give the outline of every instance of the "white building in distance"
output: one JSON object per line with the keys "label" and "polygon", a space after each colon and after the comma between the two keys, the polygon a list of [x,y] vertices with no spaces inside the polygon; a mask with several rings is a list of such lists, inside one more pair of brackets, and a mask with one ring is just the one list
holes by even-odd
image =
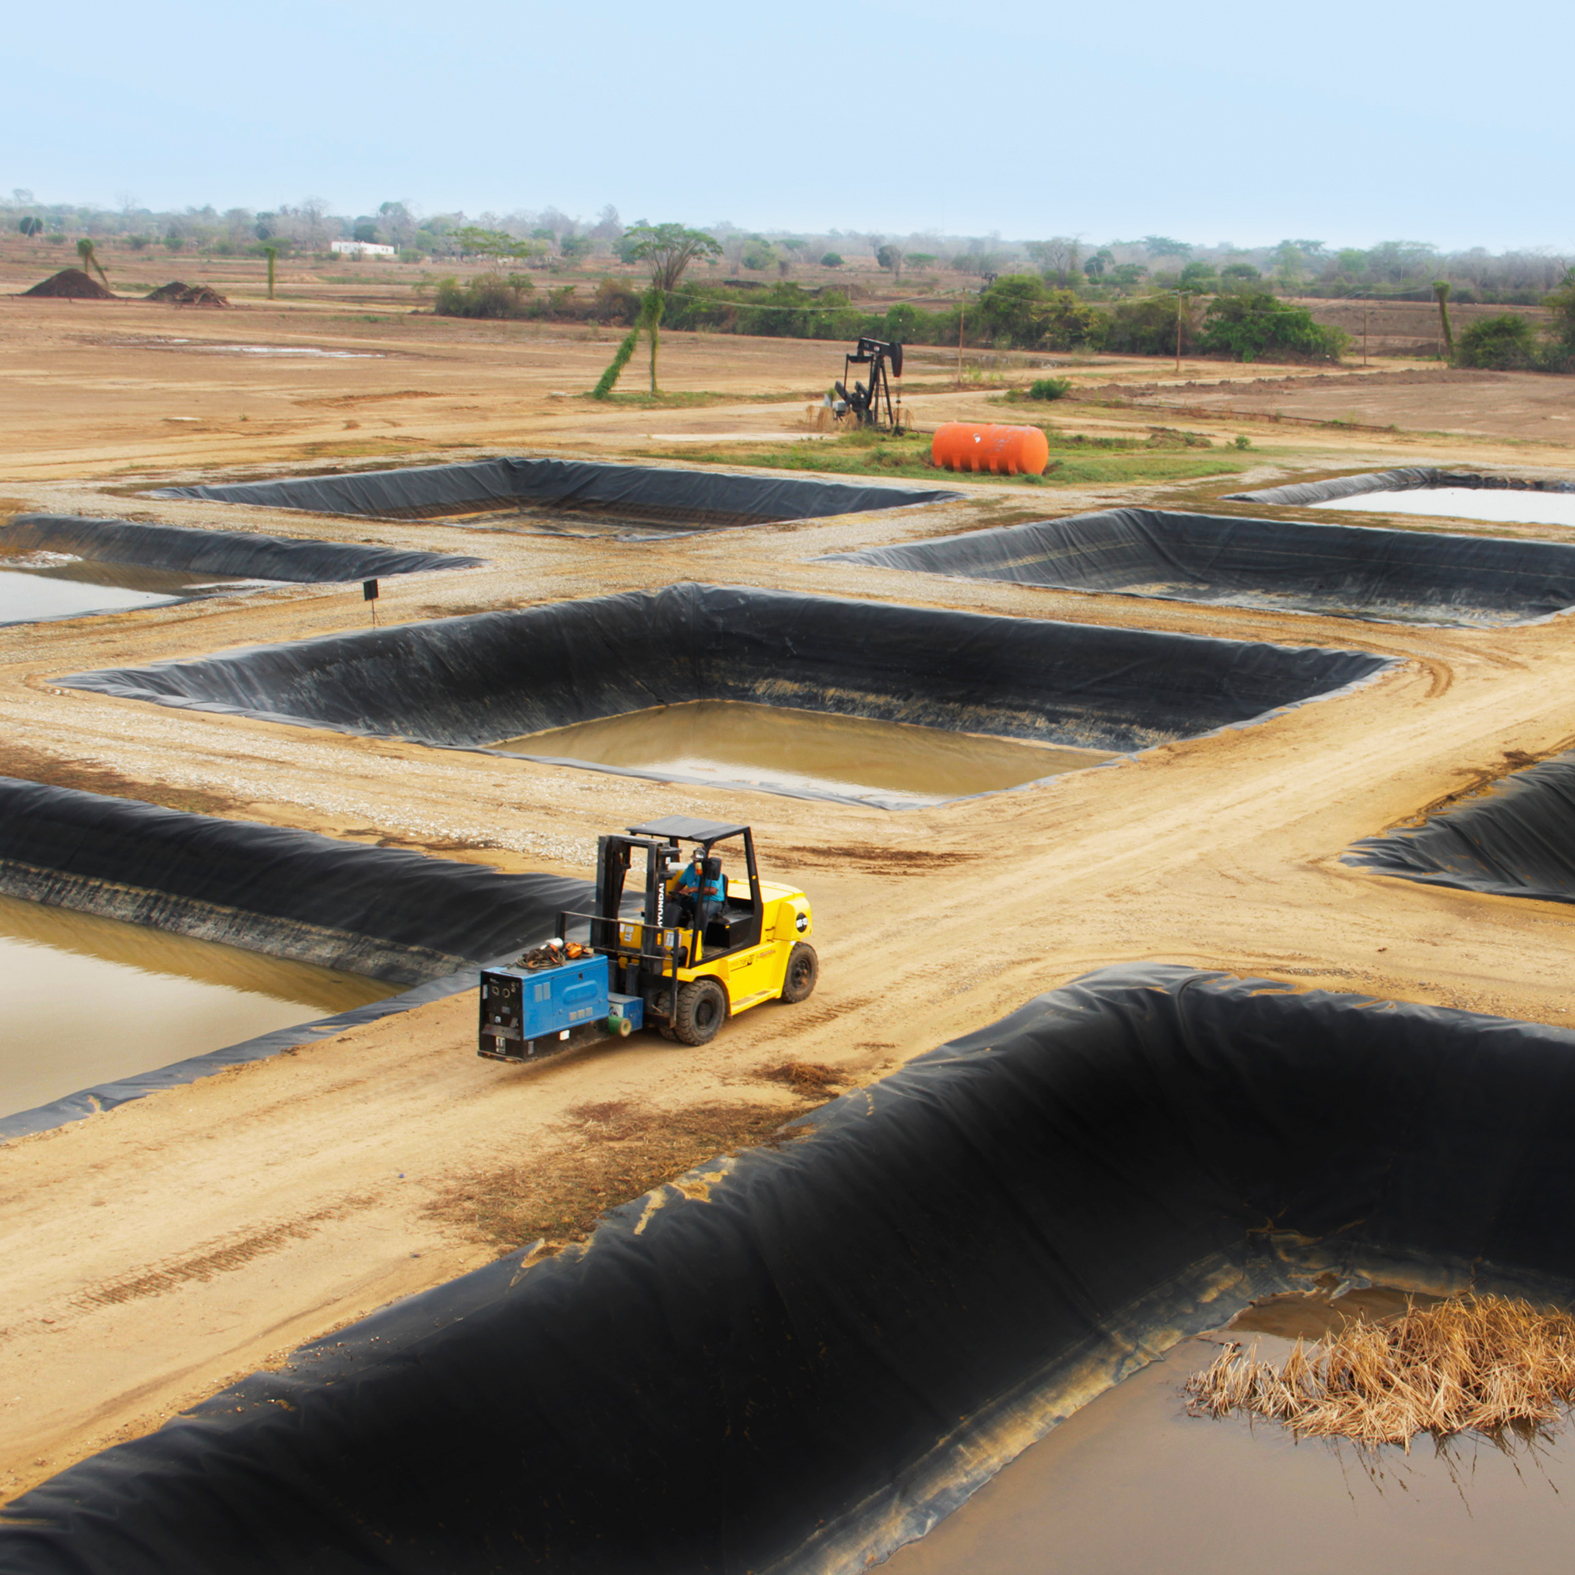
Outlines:
{"label": "white building in distance", "polygon": [[347,257],[382,257],[393,258],[397,257],[397,249],[391,246],[367,242],[338,240],[331,242],[330,249],[332,253]]}

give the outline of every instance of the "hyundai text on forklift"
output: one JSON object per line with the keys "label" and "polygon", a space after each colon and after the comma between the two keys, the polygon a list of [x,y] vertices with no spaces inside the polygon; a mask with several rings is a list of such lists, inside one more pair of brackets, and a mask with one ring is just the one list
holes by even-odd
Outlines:
{"label": "hyundai text on forklift", "polygon": [[[479,1055],[517,1063],[606,1033],[623,1036],[648,1025],[670,1039],[694,1046],[711,1041],[727,1018],[770,1000],[800,1003],[812,993],[818,976],[810,900],[797,888],[760,881],[751,828],[671,815],[599,840],[594,913],[560,912],[556,940],[510,966],[485,969],[481,972]],[[698,854],[697,876],[683,884],[696,892],[691,903],[679,901],[686,843]],[[644,854],[644,896],[624,891],[637,851]],[[743,879],[727,874],[722,850],[744,859]],[[588,946],[569,941],[569,927],[588,920]]]}

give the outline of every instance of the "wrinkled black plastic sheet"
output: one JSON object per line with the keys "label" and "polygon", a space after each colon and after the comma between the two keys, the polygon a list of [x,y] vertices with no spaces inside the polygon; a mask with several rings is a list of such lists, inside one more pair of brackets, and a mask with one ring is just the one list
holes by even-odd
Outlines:
{"label": "wrinkled black plastic sheet", "polygon": [[1575,752],[1540,763],[1504,779],[1490,794],[1436,815],[1420,828],[1398,830],[1356,843],[1345,861],[1420,882],[1487,894],[1575,903]]}
{"label": "wrinkled black plastic sheet", "polygon": [[[75,675],[59,681],[69,687],[194,709],[470,748],[584,720],[699,699],[732,699],[1116,751],[1130,751],[1232,725],[1370,678],[1392,664],[1372,653],[1228,641],[1148,631],[1011,618],[737,587],[685,584],[654,592],[635,592],[229,652],[202,659]],[[526,757],[607,770],[597,763],[552,756]]]}
{"label": "wrinkled black plastic sheet", "polygon": [[[831,556],[822,560],[1068,589],[1390,621],[1477,626],[1531,622],[1575,606],[1575,545],[1321,523],[1313,524],[1125,508]],[[1296,501],[1253,494],[1256,501]]]}
{"label": "wrinkled black plastic sheet", "polygon": [[482,567],[485,560],[465,556],[131,522],[125,520],[46,514],[22,514],[0,532],[0,550],[8,554],[39,550],[70,554],[100,562],[135,565],[251,579],[312,583],[351,581],[446,569]]}
{"label": "wrinkled black plastic sheet", "polygon": [[697,1575],[861,1569],[931,1524],[1058,1417],[1057,1386],[1098,1366],[1108,1381],[1286,1279],[1299,1254],[1335,1266],[1378,1260],[1566,1286],[1575,1270],[1574,1034],[1536,1025],[1146,964],[1093,973],[798,1123],[798,1139],[702,1168],[703,1185],[670,1186],[609,1216],[588,1247],[525,1268],[516,1254],[304,1348],[280,1371],[257,1374],[154,1433],[70,1468],[9,1506],[0,1569],[13,1575],[375,1575],[456,1575],[528,1568],[573,1575]]}
{"label": "wrinkled black plastic sheet", "polygon": [[180,812],[134,801],[0,777],[0,868],[9,894],[120,918],[405,984],[422,983],[505,951],[584,897],[588,883],[539,873],[512,874],[406,851],[352,845],[307,832]]}
{"label": "wrinkled black plastic sheet", "polygon": [[557,459],[505,457],[457,464],[349,474],[163,489],[152,496],[201,498],[273,507],[386,518],[418,518],[529,506],[618,515],[681,528],[728,526],[814,518],[949,500],[962,496],[954,491],[840,483],[786,477]]}
{"label": "wrinkled black plastic sheet", "polygon": [[[539,873],[510,874],[404,851],[363,847],[304,832],[173,811],[144,803],[0,777],[0,893],[417,987],[322,1022],[290,1028],[131,1078],[105,1084],[0,1121],[0,1137],[45,1129],[172,1084],[392,1013],[476,984],[473,964],[494,959],[552,933],[559,910],[588,907],[591,883]],[[93,1031],[114,1031],[112,1013]]]}
{"label": "wrinkled black plastic sheet", "polygon": [[1400,467],[1387,471],[1354,475],[1225,495],[1228,499],[1270,504],[1307,506],[1368,493],[1419,489],[1445,486],[1499,490],[1575,491],[1575,484],[1551,480],[1509,478],[1478,473],[1446,471],[1435,467]]}

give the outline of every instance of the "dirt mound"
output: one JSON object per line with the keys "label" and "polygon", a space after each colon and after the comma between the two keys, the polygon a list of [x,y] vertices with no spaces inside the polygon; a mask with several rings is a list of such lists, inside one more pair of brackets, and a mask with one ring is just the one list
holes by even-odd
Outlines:
{"label": "dirt mound", "polygon": [[226,307],[230,305],[227,299],[208,285],[188,285],[181,281],[173,281],[154,290],[144,298],[150,301],[189,305]]}
{"label": "dirt mound", "polygon": [[23,292],[25,296],[79,299],[113,299],[112,292],[80,269],[67,268]]}

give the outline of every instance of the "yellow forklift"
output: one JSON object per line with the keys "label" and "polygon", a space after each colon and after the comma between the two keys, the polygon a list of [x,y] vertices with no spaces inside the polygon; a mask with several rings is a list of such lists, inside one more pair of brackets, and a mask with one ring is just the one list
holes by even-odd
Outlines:
{"label": "yellow forklift", "polygon": [[[509,967],[482,970],[479,1055],[517,1063],[607,1033],[624,1037],[645,1026],[688,1046],[708,1043],[729,1017],[773,999],[796,1004],[810,996],[818,978],[810,902],[801,890],[760,880],[751,828],[670,815],[599,839],[594,913],[560,912],[556,938]],[[643,901],[627,890],[637,854],[643,855]],[[699,853],[692,896],[685,894],[686,845]],[[587,943],[570,941],[569,928],[588,920]]]}

